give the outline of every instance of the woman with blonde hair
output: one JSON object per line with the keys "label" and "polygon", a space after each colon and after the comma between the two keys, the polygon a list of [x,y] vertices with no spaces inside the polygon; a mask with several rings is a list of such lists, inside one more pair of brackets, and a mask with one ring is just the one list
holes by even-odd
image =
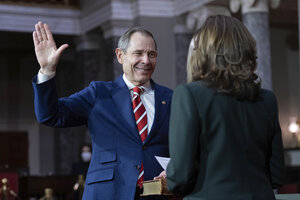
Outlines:
{"label": "woman with blonde hair", "polygon": [[281,131],[278,119],[277,101],[275,95],[270,91],[260,88],[260,78],[254,73],[257,66],[256,57],[256,43],[246,27],[238,20],[232,17],[219,15],[209,17],[201,28],[195,33],[193,41],[194,45],[188,59],[187,71],[189,83],[179,86],[175,91],[173,95],[171,111],[169,143],[171,160],[166,170],[168,189],[174,193],[183,195],[185,200],[199,199],[204,200],[222,200],[226,199],[235,200],[268,200],[275,199],[273,189],[283,184],[284,164],[284,158]]}

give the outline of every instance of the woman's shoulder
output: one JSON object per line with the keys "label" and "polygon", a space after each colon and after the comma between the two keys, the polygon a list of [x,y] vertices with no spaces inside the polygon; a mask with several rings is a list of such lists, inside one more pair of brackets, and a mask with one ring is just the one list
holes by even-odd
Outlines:
{"label": "woman's shoulder", "polygon": [[276,96],[273,91],[266,89],[260,89],[260,93],[258,98],[259,100],[260,101],[261,101],[277,106],[277,100]]}
{"label": "woman's shoulder", "polygon": [[198,99],[198,98],[205,99],[209,99],[214,95],[216,91],[213,89],[208,87],[205,83],[198,81],[194,82],[192,82],[179,85],[175,90],[174,96],[189,96]]}
{"label": "woman's shoulder", "polygon": [[183,87],[194,93],[194,92],[199,93],[212,93],[216,91],[212,88],[208,87],[209,86],[205,83],[200,81],[194,81],[196,82],[192,82],[184,84],[181,86]]}
{"label": "woman's shoulder", "polygon": [[181,88],[179,87],[184,88],[199,88],[200,86],[200,88],[204,87],[204,83],[199,81],[194,81],[196,82],[192,82],[181,84],[176,88]]}
{"label": "woman's shoulder", "polygon": [[276,101],[276,96],[273,91],[266,89],[261,88],[260,90],[259,97],[261,99],[271,101]]}

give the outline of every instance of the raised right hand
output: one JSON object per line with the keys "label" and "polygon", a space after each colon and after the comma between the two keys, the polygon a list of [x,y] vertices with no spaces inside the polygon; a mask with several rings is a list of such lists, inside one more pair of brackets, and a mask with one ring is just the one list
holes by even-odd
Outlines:
{"label": "raised right hand", "polygon": [[45,74],[46,75],[51,75],[56,72],[56,67],[60,57],[63,52],[68,46],[68,44],[64,44],[57,49],[56,45],[51,32],[48,25],[40,21],[35,26],[35,30],[33,33],[33,38],[36,56],[41,68],[40,69],[41,73]]}

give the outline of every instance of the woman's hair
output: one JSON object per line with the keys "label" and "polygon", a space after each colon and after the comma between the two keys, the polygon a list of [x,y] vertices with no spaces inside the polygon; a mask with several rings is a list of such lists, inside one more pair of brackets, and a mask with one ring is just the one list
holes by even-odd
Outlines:
{"label": "woman's hair", "polygon": [[188,82],[201,80],[218,91],[228,93],[241,100],[253,100],[258,96],[260,88],[260,80],[254,72],[257,66],[256,57],[256,43],[255,41],[245,26],[237,19],[227,16],[218,15],[209,17],[207,19],[201,28],[195,33],[190,46],[195,46],[190,48],[188,58],[187,68]]}

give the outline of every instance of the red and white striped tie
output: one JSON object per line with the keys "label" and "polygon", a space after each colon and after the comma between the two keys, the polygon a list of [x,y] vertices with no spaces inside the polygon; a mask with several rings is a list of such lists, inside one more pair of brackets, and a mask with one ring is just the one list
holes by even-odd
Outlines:
{"label": "red and white striped tie", "polygon": [[[143,90],[138,87],[135,87],[131,90],[133,90],[133,98],[132,102],[133,106],[133,110],[135,118],[138,131],[142,141],[144,142],[147,136],[148,131],[147,130],[147,115],[146,110],[141,100],[140,95],[142,91]],[[144,180],[144,169],[143,164],[142,162],[137,183],[139,187],[142,187],[142,184]]]}

